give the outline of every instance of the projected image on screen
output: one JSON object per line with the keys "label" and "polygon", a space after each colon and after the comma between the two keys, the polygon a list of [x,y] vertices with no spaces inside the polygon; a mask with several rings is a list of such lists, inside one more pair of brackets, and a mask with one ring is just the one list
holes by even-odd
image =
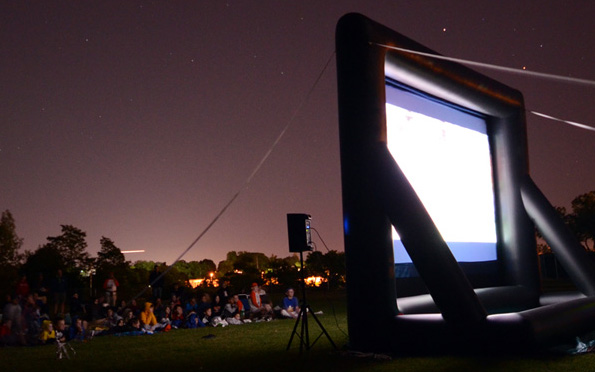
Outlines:
{"label": "projected image on screen", "polygon": [[[485,121],[479,117],[391,86],[387,86],[387,139],[388,149],[415,190],[458,262],[483,262],[496,260],[496,233],[491,161]],[[393,230],[395,264],[411,262],[397,233]]]}

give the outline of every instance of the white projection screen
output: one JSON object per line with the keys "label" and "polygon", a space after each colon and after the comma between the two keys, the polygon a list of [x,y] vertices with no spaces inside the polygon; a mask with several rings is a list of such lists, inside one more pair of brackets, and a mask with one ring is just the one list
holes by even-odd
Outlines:
{"label": "white projection screen", "polygon": [[[497,260],[497,242],[491,156],[485,120],[479,115],[442,102],[402,86],[386,83],[387,146],[391,154],[408,179],[458,262],[485,262]],[[411,261],[396,231],[393,228],[393,236],[395,264],[409,264]],[[397,270],[401,274],[407,271]]]}

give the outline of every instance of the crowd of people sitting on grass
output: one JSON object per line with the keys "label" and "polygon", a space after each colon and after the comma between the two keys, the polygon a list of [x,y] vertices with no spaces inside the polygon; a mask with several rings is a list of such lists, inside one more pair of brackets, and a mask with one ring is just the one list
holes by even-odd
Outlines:
{"label": "crowd of people sitting on grass", "polygon": [[115,307],[108,296],[99,296],[89,304],[82,304],[78,293],[72,294],[67,313],[56,313],[51,319],[47,298],[36,291],[29,293],[20,292],[7,297],[3,309],[0,332],[0,346],[19,345],[39,345],[72,341],[86,341],[99,335],[138,335],[169,331],[173,329],[189,329],[207,327],[223,327],[248,323],[268,321],[277,318],[298,318],[300,309],[292,288],[287,289],[285,298],[280,306],[273,306],[266,293],[257,283],[252,283],[250,294],[232,294],[224,283],[213,296],[205,292],[198,296],[182,294],[176,287],[169,298],[152,297],[140,305],[135,298],[128,301],[122,300]]}

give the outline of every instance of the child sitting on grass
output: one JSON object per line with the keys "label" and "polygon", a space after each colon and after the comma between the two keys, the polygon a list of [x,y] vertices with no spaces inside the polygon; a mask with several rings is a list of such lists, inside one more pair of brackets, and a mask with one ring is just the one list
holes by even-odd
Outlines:
{"label": "child sitting on grass", "polygon": [[42,323],[42,332],[41,332],[39,337],[40,343],[45,344],[55,342],[56,338],[56,334],[53,328],[53,323],[49,320],[44,320]]}
{"label": "child sitting on grass", "polygon": [[16,342],[16,336],[13,334],[11,329],[12,325],[12,320],[10,319],[6,319],[2,321],[4,322],[0,328],[0,346],[5,346],[14,345]]}
{"label": "child sitting on grass", "polygon": [[86,337],[86,325],[80,317],[76,317],[73,324],[70,326],[69,331],[69,335],[68,339],[70,340],[81,341],[85,341]]}
{"label": "child sitting on grass", "polygon": [[171,318],[171,324],[172,328],[181,328],[184,324],[184,317],[183,310],[181,306],[182,305],[175,305]]}

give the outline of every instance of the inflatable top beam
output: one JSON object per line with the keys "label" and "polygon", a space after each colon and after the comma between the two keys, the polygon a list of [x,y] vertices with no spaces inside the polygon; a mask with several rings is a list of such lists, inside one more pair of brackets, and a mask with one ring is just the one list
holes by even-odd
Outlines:
{"label": "inflatable top beam", "polygon": [[[339,115],[345,249],[347,264],[348,319],[350,343],[354,349],[373,351],[417,351],[435,349],[483,348],[487,350],[545,347],[595,329],[595,268],[584,250],[557,217],[556,212],[529,177],[524,101],[520,92],[461,65],[426,55],[437,53],[400,34],[358,14],[347,14],[338,21],[336,33]],[[542,307],[534,226],[540,230],[581,292],[568,301]],[[429,295],[397,299],[397,283],[404,280],[408,283],[421,280]]]}

